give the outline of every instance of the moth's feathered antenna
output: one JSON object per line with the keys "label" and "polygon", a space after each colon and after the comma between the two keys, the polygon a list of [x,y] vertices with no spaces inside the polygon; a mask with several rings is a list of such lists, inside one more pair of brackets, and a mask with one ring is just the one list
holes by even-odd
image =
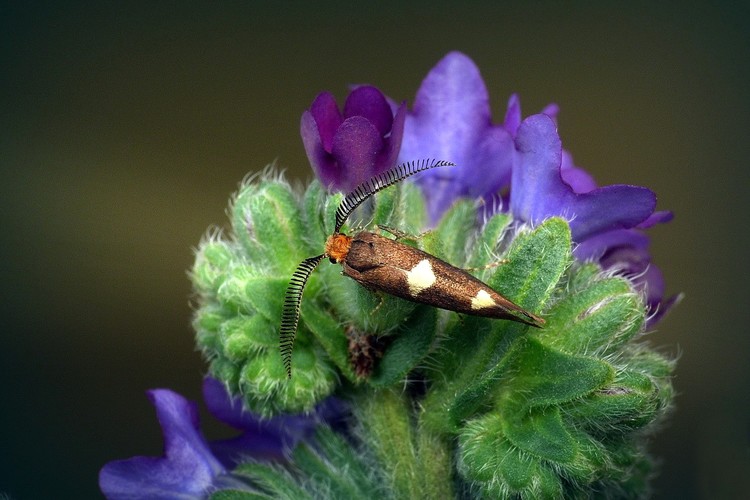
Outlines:
{"label": "moth's feathered antenna", "polygon": [[293,274],[285,294],[280,332],[280,349],[283,363],[289,379],[291,377],[291,371],[292,351],[300,315],[300,304],[305,286],[310,275],[325,256],[325,253],[314,257],[308,258],[301,262]]}
{"label": "moth's feathered antenna", "polygon": [[337,210],[336,215],[336,223],[334,234],[337,234],[352,211],[368,198],[379,191],[405,179],[406,178],[415,174],[433,168],[445,166],[456,166],[451,162],[429,159],[420,160],[404,163],[396,166],[362,183],[351,192],[345,196]]}

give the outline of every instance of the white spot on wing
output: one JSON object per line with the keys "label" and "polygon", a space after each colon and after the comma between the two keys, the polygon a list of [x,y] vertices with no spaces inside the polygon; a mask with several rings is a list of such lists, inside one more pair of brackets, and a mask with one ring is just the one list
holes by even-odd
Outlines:
{"label": "white spot on wing", "polygon": [[495,302],[487,291],[480,289],[477,293],[475,297],[472,298],[471,303],[471,307],[473,310],[477,310],[491,307],[496,305]]}
{"label": "white spot on wing", "polygon": [[423,259],[409,271],[406,271],[406,276],[410,294],[415,296],[435,283],[436,278],[431,265],[428,259]]}

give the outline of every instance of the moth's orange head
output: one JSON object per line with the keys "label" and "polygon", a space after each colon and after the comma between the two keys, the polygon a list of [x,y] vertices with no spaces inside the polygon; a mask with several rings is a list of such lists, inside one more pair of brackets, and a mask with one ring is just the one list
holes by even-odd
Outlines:
{"label": "moth's orange head", "polygon": [[343,234],[334,234],[329,236],[325,244],[325,252],[332,262],[339,263],[343,261],[348,254],[351,244],[352,238]]}

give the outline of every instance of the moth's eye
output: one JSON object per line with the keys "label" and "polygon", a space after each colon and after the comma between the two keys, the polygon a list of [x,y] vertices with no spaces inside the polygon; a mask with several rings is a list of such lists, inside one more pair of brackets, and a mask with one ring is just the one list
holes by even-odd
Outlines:
{"label": "moth's eye", "polygon": [[333,264],[337,264],[337,262],[335,258],[331,257],[330,256],[329,261]]}

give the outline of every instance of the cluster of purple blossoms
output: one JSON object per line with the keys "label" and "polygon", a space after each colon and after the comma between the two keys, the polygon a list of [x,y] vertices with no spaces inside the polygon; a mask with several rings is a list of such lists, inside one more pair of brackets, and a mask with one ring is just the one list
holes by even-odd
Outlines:
{"label": "cluster of purple blossoms", "polygon": [[[373,86],[359,86],[350,93],[341,112],[330,93],[321,93],[301,118],[302,140],[316,175],[331,191],[347,191],[398,163],[423,158],[434,158],[454,162],[456,167],[425,172],[416,181],[423,190],[430,219],[433,223],[459,198],[483,199],[489,213],[500,210],[511,213],[515,221],[533,225],[555,215],[569,220],[577,260],[599,262],[603,268],[629,276],[644,295],[653,325],[676,301],[678,296],[665,299],[662,273],[651,264],[645,228],[671,220],[671,212],[655,211],[656,195],[646,188],[627,185],[597,187],[591,176],[573,163],[572,156],[563,149],[557,130],[558,106],[549,104],[542,112],[522,119],[519,97],[510,96],[503,123],[493,124],[488,91],[474,62],[459,52],[447,54],[428,74],[418,91],[412,109],[394,103]],[[229,397],[221,383],[209,378],[204,385],[204,398],[212,415],[244,432],[233,440],[208,443],[199,432],[196,405],[167,389],[149,391],[165,438],[165,456],[160,458],[138,457],[109,463],[100,472],[100,487],[108,498],[167,498],[179,493],[187,497],[200,497],[220,487],[243,487],[228,473],[240,458],[284,460],[284,450],[307,438],[320,420],[332,420],[343,411],[338,402],[329,400],[310,416],[284,416],[263,422],[242,409],[240,401]]]}
{"label": "cluster of purple blossoms", "polygon": [[[490,212],[498,210],[510,212],[516,221],[534,224],[553,216],[559,216],[569,220],[577,259],[598,262],[604,267],[630,277],[645,296],[651,312],[651,325],[674,304],[678,296],[665,299],[662,273],[650,261],[648,238],[642,230],[672,219],[672,212],[656,210],[656,194],[647,188],[628,185],[598,186],[587,172],[573,163],[572,155],[563,149],[557,130],[558,105],[550,104],[539,113],[523,119],[518,95],[510,96],[503,123],[493,124],[488,90],[475,63],[463,53],[453,52],[445,56],[428,74],[417,93],[412,109],[405,113],[404,103],[398,106],[373,87],[358,87],[347,97],[342,116],[329,93],[321,93],[303,116],[301,130],[307,153],[317,177],[332,190],[347,192],[360,183],[393,166],[394,149],[399,163],[421,158],[443,159],[456,163],[456,167],[427,172],[416,179],[424,193],[430,218],[433,223],[459,198],[483,199]],[[360,143],[351,137],[365,137]]]}

